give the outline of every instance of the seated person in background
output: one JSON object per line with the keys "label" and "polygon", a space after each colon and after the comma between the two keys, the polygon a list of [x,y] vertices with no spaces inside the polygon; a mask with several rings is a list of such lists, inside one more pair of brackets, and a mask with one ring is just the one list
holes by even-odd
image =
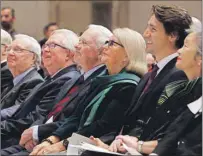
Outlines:
{"label": "seated person in background", "polygon": [[[91,137],[99,146],[103,147],[115,152],[127,152],[122,146],[123,143],[135,149],[141,153],[148,154],[152,153],[157,146],[155,153],[157,153],[161,156],[170,155],[191,155],[195,153],[200,156],[201,152],[200,147],[201,137],[194,134],[196,127],[198,135],[201,130],[201,116],[197,121],[197,126],[193,122],[189,123],[194,126],[190,126],[186,124],[189,119],[194,120],[195,115],[191,116],[188,118],[182,119],[182,123],[177,124],[177,120],[175,120],[179,115],[185,111],[188,112],[189,105],[202,96],[202,80],[201,76],[202,64],[201,33],[192,32],[188,35],[185,40],[184,45],[179,51],[179,56],[176,64],[177,68],[182,69],[186,74],[189,80],[190,81],[177,81],[167,85],[165,89],[158,102],[160,108],[157,109],[154,116],[151,117],[143,130],[142,134],[139,138],[133,134],[133,130],[128,134],[136,137],[124,136],[118,136],[114,142],[109,146],[103,143],[99,139]],[[178,143],[182,137],[188,139],[187,143],[185,140],[182,141],[186,143]],[[191,132],[194,138],[191,138],[186,134]],[[188,130],[186,131],[182,128],[186,128],[186,126]],[[145,140],[141,141],[138,140]],[[165,152],[168,151],[169,153]]]}
{"label": "seated person in background", "polygon": [[44,45],[51,35],[53,31],[57,30],[58,29],[59,29],[58,25],[56,24],[58,23],[52,22],[48,24],[44,27],[43,31],[44,35],[44,39],[40,40],[39,43],[41,47]]}
{"label": "seated person in background", "polygon": [[24,102],[21,105],[18,110],[14,113],[12,117],[2,122],[1,123],[1,138],[5,140],[2,144],[2,149],[9,146],[18,144],[21,135],[24,130],[30,127],[33,122],[40,119],[43,121],[44,119],[55,104],[54,101],[58,94],[59,94],[65,90],[67,91],[74,86],[76,81],[80,78],[80,74],[74,61],[75,48],[74,46],[78,43],[79,39],[75,33],[69,30],[64,29],[60,29],[55,31],[46,43],[43,48],[43,56],[44,64],[46,68],[49,73],[50,77],[47,78],[45,82],[37,86]]}
{"label": "seated person in background", "polygon": [[13,82],[13,86],[8,86],[4,91],[2,94],[1,101],[1,120],[3,120],[12,115],[24,101],[35,86],[43,82],[43,78],[38,74],[37,69],[39,66],[41,59],[41,50],[40,46],[37,41],[33,38],[29,36],[20,34],[18,34],[15,38],[11,45],[6,48],[7,55],[7,61],[9,69],[14,77]]}
{"label": "seated person in background", "polygon": [[[92,85],[93,92],[90,92],[86,99],[83,103],[87,103],[85,109],[79,110],[82,112],[80,121],[77,124],[77,129],[74,129],[70,126],[74,123],[70,120],[64,121],[66,122],[54,132],[52,132],[52,135],[47,139],[53,143],[52,146],[49,141],[45,141],[35,147],[31,154],[32,155],[41,155],[49,153],[59,152],[65,150],[68,148],[63,145],[63,141],[59,141],[71,136],[71,135],[74,132],[78,133],[87,137],[94,135],[98,137],[115,131],[115,136],[120,129],[125,115],[125,111],[127,110],[133,94],[139,81],[141,76],[143,76],[147,69],[145,58],[145,47],[146,45],[142,35],[128,28],[114,29],[112,39],[107,41],[102,54],[101,59],[107,67],[109,75],[105,76],[97,77]],[[81,40],[83,37],[84,33],[81,37]]]}
{"label": "seated person in background", "polygon": [[150,53],[147,53],[146,58],[148,68],[148,72],[151,72],[152,71],[153,67],[156,63],[156,61],[155,56]]}
{"label": "seated person in background", "polygon": [[[13,77],[9,69],[8,70],[7,61],[7,57],[6,48],[12,43],[12,39],[9,33],[8,34],[5,30],[1,29],[1,94],[5,91],[3,90],[10,86],[14,85],[13,84]],[[1,95],[1,97],[2,98],[3,96]]]}

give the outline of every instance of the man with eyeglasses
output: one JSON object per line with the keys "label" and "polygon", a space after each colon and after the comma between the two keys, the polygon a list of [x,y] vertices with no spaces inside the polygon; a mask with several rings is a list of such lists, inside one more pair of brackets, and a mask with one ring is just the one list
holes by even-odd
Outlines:
{"label": "man with eyeglasses", "polygon": [[[101,62],[100,58],[103,47],[106,40],[109,40],[112,34],[108,29],[102,26],[98,25],[90,25],[80,38],[79,40],[79,44],[75,46],[76,52],[74,59],[79,67],[83,70],[84,74],[84,83],[79,86],[77,91],[70,96],[67,96],[71,93],[67,93],[65,98],[62,98],[60,101],[56,102],[55,106],[50,112],[44,121],[40,125],[37,121],[31,125],[36,125],[26,130],[25,130],[21,136],[20,145],[24,147],[29,151],[34,147],[29,145],[30,140],[37,143],[44,142],[41,144],[49,144],[48,140],[53,141],[55,140],[45,139],[48,136],[61,125],[64,121],[68,120],[72,120],[72,124],[70,125],[70,129],[74,129],[77,128],[77,121],[80,120],[81,114],[85,106],[83,103],[89,94],[92,86],[92,84],[97,76],[101,76],[106,74],[106,68]],[[59,105],[63,103],[63,109],[59,112],[56,111]],[[48,124],[44,124],[52,118],[53,116],[53,122]],[[20,149],[19,145],[11,147],[14,149]],[[24,153],[20,153],[19,155],[24,155]],[[32,128],[35,129],[30,133]],[[93,90],[97,89],[94,86]],[[73,113],[72,109],[75,108]],[[11,154],[10,152],[6,154]],[[59,99],[59,96],[56,98]],[[23,149],[21,146],[21,150]]]}
{"label": "man with eyeglasses", "polygon": [[3,93],[5,89],[9,86],[12,86],[12,83],[13,77],[9,69],[8,70],[7,61],[6,47],[10,45],[12,43],[12,39],[9,33],[8,34],[5,30],[1,29],[1,94]]}
{"label": "man with eyeglasses", "polygon": [[3,120],[12,115],[15,111],[27,97],[34,87],[40,83],[43,82],[43,78],[38,74],[37,70],[38,66],[38,62],[41,58],[41,49],[37,41],[33,38],[29,36],[20,34],[16,35],[16,39],[12,42],[10,46],[5,47],[7,55],[7,61],[10,72],[11,72],[14,79],[13,80],[12,86],[8,86],[3,92],[1,95],[1,120]]}
{"label": "man with eyeglasses", "polygon": [[[59,94],[64,90],[68,91],[73,88],[76,81],[80,78],[80,74],[74,61],[75,50],[75,46],[79,40],[77,35],[73,32],[69,30],[64,29],[60,29],[55,31],[46,43],[42,49],[43,51],[42,60],[43,58],[44,65],[47,70],[49,74],[45,82],[36,86],[28,97],[10,118],[2,122],[1,123],[1,137],[4,141],[1,147],[2,149],[19,143],[19,138],[21,134],[25,129],[30,127],[32,123],[36,120],[45,118],[54,105],[54,101],[58,94]],[[29,53],[29,51],[22,47],[19,55],[23,55],[20,53]],[[11,47],[11,53],[15,52],[19,52],[19,49],[16,49],[16,47]],[[34,51],[34,48],[29,50]]]}

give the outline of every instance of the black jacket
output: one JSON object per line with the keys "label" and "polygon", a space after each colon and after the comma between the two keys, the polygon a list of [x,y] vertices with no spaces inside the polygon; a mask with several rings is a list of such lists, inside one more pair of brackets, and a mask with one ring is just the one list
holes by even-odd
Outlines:
{"label": "black jacket", "polygon": [[1,109],[4,109],[10,107],[14,105],[21,105],[35,86],[44,81],[42,77],[38,74],[37,70],[35,68],[30,71],[14,86],[12,88],[8,87],[9,89],[9,90],[1,99]]}
{"label": "black jacket", "polygon": [[188,108],[186,110],[179,115],[177,119],[173,121],[167,130],[166,135],[158,144],[158,145],[152,153],[156,153],[160,156],[201,156],[202,154],[202,113],[193,114]]}
{"label": "black jacket", "polygon": [[25,102],[23,103],[21,108],[19,108],[12,118],[5,121],[1,122],[1,137],[6,139],[13,138],[11,137],[19,138],[21,134],[25,129],[29,128],[31,124],[35,121],[40,119],[44,119],[54,105],[54,101],[60,90],[64,84],[70,82],[69,86],[75,85],[71,83],[74,82],[80,77],[80,73],[77,69],[75,64],[71,66],[67,67],[62,70],[53,77],[48,79],[29,95]]}
{"label": "black jacket", "polygon": [[11,86],[12,88],[13,84],[13,77],[9,69],[8,70],[7,62],[3,62],[5,63],[1,63],[1,97],[2,99],[5,94],[6,94],[5,89],[9,86]]}
{"label": "black jacket", "polygon": [[[108,133],[111,131],[118,131],[122,124],[125,112],[128,107],[131,100],[132,95],[136,88],[137,84],[139,80],[134,78],[138,76],[131,74],[134,83],[121,83],[115,84],[110,81],[120,77],[119,75],[126,80],[130,77],[125,76],[124,77],[122,73],[117,75],[111,76],[105,76],[97,77],[92,84],[88,95],[83,102],[77,106],[79,106],[77,110],[79,113],[74,114],[71,118],[67,118],[65,122],[54,132],[51,134],[59,137],[60,139],[64,139],[70,136],[74,131],[82,135],[87,136],[94,135],[95,137],[99,137]],[[97,99],[97,95],[101,92],[105,92],[110,84],[112,88],[108,92],[103,94]],[[100,104],[95,109],[96,104]],[[93,103],[93,105],[90,104]]]}
{"label": "black jacket", "polygon": [[155,78],[152,82],[147,91],[140,97],[145,86],[149,78],[149,73],[147,73],[138,85],[132,101],[126,116],[126,120],[124,126],[123,132],[124,134],[128,134],[130,130],[135,129],[136,129],[137,133],[136,135],[138,138],[143,129],[143,127],[147,122],[150,116],[155,112],[157,103],[158,100],[166,85],[170,83],[171,82],[179,80],[183,80],[187,79],[187,78],[184,72],[179,70],[175,68],[175,65],[177,58],[174,58],[168,63],[166,65]]}
{"label": "black jacket", "polygon": [[[66,103],[64,108],[60,113],[56,114],[54,122],[49,124],[43,124],[48,120],[48,116],[42,123],[36,122],[34,122],[33,125],[35,125],[42,124],[40,125],[39,125],[38,132],[39,140],[41,140],[49,136],[53,132],[62,124],[63,124],[64,120],[66,120],[66,118],[71,118],[74,112],[75,115],[75,111],[80,103],[85,100],[87,94],[92,83],[92,80],[97,76],[106,74],[106,67],[104,66],[102,66],[91,74],[84,82],[84,83],[80,85],[78,90],[75,94],[71,96],[69,101]],[[56,99],[56,103],[58,103],[62,98],[59,97],[59,95]]]}
{"label": "black jacket", "polygon": [[[163,102],[156,110],[152,116],[151,116],[143,130],[143,132],[140,137],[140,140],[145,140],[143,141],[152,140],[159,140],[163,138],[166,134],[165,131],[167,128],[175,119],[180,114],[187,108],[187,104],[188,104],[196,100],[201,96],[202,96],[202,78],[199,78],[192,81],[184,81],[179,84],[179,88],[177,83],[167,85],[165,89],[165,91],[170,89],[170,91],[172,95]],[[167,94],[163,93],[164,97],[167,97]],[[172,94],[172,87],[175,89]]]}

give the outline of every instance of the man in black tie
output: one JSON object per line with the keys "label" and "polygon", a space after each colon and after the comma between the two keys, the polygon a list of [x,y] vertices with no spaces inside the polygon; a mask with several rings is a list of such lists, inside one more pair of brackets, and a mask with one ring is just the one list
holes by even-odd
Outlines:
{"label": "man in black tie", "polygon": [[156,58],[157,63],[154,67],[152,71],[147,73],[138,85],[132,101],[131,105],[127,114],[126,124],[123,129],[125,133],[128,133],[131,129],[135,129],[134,133],[138,138],[142,131],[143,127],[147,122],[151,114],[152,115],[156,108],[157,101],[166,85],[171,82],[183,79],[187,79],[183,71],[181,71],[175,68],[175,65],[178,54],[177,55],[177,50],[182,47],[185,38],[187,34],[185,30],[189,28],[191,23],[191,18],[187,12],[187,11],[179,7],[163,6],[156,5],[152,7],[152,14],[148,22],[147,27],[144,33],[144,37],[147,45],[146,52],[153,54]]}

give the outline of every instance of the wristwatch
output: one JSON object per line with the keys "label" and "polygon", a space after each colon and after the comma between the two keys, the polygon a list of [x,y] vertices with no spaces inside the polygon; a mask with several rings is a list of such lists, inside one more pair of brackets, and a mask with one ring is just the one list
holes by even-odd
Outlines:
{"label": "wristwatch", "polygon": [[63,145],[67,150],[69,142],[67,139],[66,139],[64,139],[63,141]]}
{"label": "wristwatch", "polygon": [[144,143],[143,141],[138,141],[138,152],[142,153],[142,147]]}
{"label": "wristwatch", "polygon": [[51,144],[52,146],[53,143],[50,139],[46,138],[48,139],[43,139],[42,142],[46,142],[45,141]]}

